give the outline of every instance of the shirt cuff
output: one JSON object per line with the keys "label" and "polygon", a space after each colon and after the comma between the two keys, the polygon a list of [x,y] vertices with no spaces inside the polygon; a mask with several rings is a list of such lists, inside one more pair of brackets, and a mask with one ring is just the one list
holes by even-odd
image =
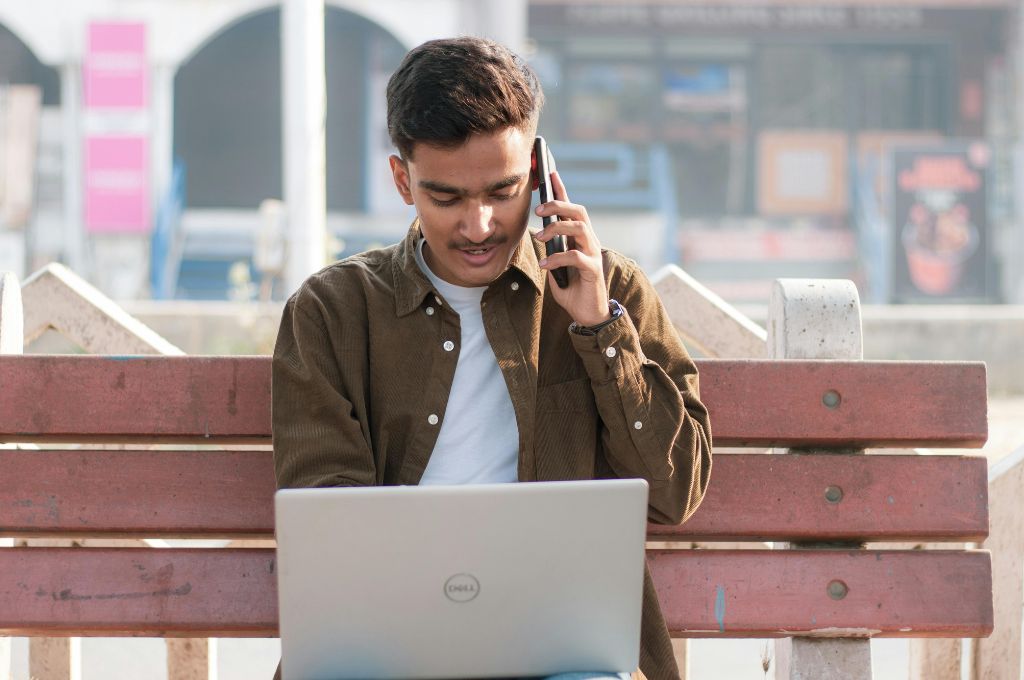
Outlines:
{"label": "shirt cuff", "polygon": [[585,335],[569,332],[572,344],[583,362],[588,374],[594,382],[600,383],[611,382],[639,367],[644,361],[638,333],[626,309],[622,307],[623,313],[592,335]]}

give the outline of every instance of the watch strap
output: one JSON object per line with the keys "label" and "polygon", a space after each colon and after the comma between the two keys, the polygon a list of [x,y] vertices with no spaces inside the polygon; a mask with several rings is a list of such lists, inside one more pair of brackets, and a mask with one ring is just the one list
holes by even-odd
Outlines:
{"label": "watch strap", "polygon": [[598,324],[591,326],[583,326],[573,321],[569,327],[570,332],[587,336],[594,336],[601,330],[612,323],[624,314],[624,309],[615,299],[609,299],[609,310],[612,317]]}

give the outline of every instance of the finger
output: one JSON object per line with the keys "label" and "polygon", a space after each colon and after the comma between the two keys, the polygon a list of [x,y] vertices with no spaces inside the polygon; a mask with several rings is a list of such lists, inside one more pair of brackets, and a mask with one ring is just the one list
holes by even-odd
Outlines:
{"label": "finger", "polygon": [[541,216],[557,216],[563,220],[569,220],[590,221],[585,207],[581,205],[571,203],[566,201],[553,200],[538,206],[535,213]]}
{"label": "finger", "polygon": [[586,223],[575,221],[561,221],[550,224],[547,228],[533,234],[536,239],[542,243],[547,243],[556,237],[561,236],[567,239],[569,244],[569,249],[576,249],[590,256],[594,256],[600,251],[600,247],[593,235],[592,231]]}
{"label": "finger", "polygon": [[570,239],[571,247],[579,250],[590,256],[594,256],[599,254],[601,246],[589,222],[579,221],[562,220],[557,222],[553,222],[536,234],[536,238],[544,244],[557,236],[564,236]]}
{"label": "finger", "polygon": [[589,256],[578,250],[569,250],[563,253],[555,253],[541,260],[540,265],[542,269],[551,270],[563,267],[568,267],[578,270],[581,274],[586,273],[584,280],[592,280],[599,274],[600,260]]}
{"label": "finger", "polygon": [[557,170],[551,173],[552,186],[555,199],[560,201],[569,202],[569,198],[565,187]]}
{"label": "finger", "polygon": [[585,236],[586,230],[586,223],[580,221],[570,220],[561,220],[552,223],[534,234],[538,240],[545,242],[558,235],[576,237]]}

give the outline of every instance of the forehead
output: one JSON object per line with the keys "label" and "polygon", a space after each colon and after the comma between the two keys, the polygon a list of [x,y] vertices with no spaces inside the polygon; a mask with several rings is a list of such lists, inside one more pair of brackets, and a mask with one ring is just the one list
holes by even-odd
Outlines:
{"label": "forehead", "polygon": [[526,133],[516,128],[507,128],[493,133],[472,135],[461,145],[451,148],[441,148],[419,143],[415,147],[412,159],[408,161],[411,173],[415,181],[439,182],[466,189],[483,186],[512,175],[529,173],[533,139]]}

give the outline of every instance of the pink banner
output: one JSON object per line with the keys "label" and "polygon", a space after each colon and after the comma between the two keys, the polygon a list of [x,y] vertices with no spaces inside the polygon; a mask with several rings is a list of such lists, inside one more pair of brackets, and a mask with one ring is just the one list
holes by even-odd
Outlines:
{"label": "pink banner", "polygon": [[86,139],[85,166],[85,203],[86,225],[88,233],[144,233],[150,229],[148,158],[148,139],[143,136],[94,136]]}
{"label": "pink banner", "polygon": [[141,109],[147,104],[146,26],[141,23],[94,22],[88,26],[87,47],[84,63],[84,98],[86,108]]}

